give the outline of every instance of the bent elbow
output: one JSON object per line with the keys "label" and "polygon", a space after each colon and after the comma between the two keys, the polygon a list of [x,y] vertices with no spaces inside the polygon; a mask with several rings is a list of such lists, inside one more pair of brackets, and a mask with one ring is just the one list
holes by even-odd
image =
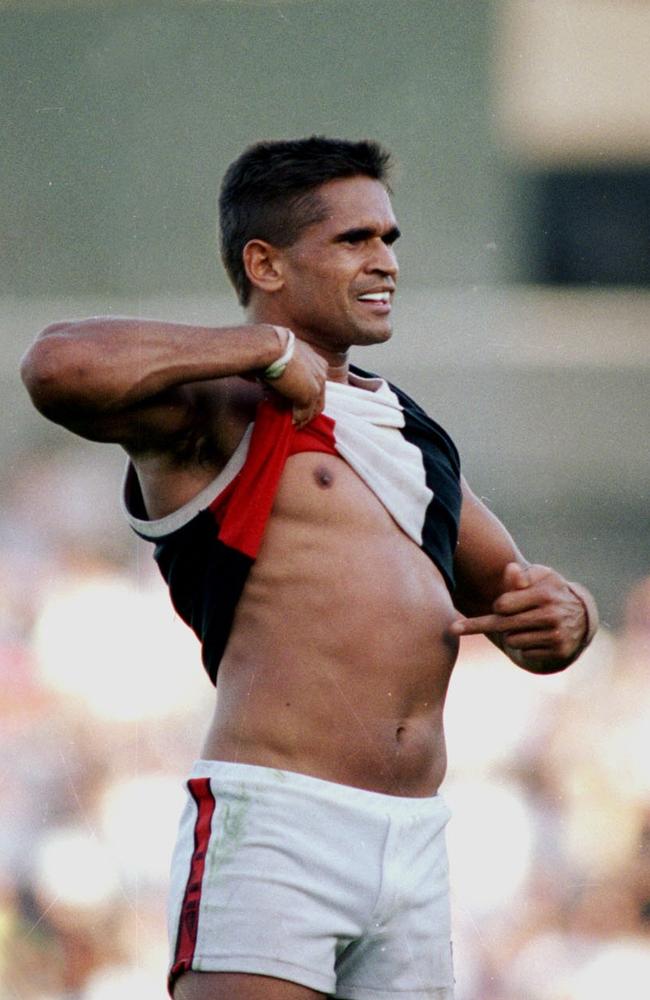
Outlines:
{"label": "bent elbow", "polygon": [[38,410],[48,417],[53,417],[58,407],[71,397],[74,386],[79,384],[80,368],[76,352],[71,346],[70,339],[65,336],[66,324],[58,323],[47,327],[22,358],[20,366],[20,375],[33,403]]}

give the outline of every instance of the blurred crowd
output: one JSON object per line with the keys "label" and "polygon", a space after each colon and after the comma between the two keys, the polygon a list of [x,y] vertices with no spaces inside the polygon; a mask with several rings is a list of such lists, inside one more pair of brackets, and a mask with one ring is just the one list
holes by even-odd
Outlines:
{"label": "blurred crowd", "polygon": [[[214,694],[201,666],[196,640],[174,615],[147,545],[130,536],[119,515],[114,466],[104,466],[98,453],[77,448],[66,458],[59,453],[38,456],[15,471],[0,517],[0,996],[9,1000],[164,1000],[167,957],[165,903],[169,859],[182,799],[182,781],[197,753]],[[650,578],[629,592],[623,624],[614,632],[603,629],[584,657],[566,673],[540,678],[516,669],[483,638],[466,639],[452,682],[446,716],[450,767],[443,791],[454,812],[449,829],[457,1000],[648,1000],[650,980]]]}

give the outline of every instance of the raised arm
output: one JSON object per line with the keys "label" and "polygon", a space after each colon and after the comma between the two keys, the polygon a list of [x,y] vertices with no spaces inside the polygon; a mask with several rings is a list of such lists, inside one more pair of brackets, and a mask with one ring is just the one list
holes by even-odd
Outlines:
{"label": "raised arm", "polygon": [[[128,449],[159,447],[185,433],[195,418],[195,400],[192,385],[229,376],[262,372],[285,351],[287,332],[266,324],[214,328],[148,320],[110,317],[54,324],[46,328],[23,358],[21,374],[35,406],[50,419],[83,436],[122,444]],[[284,375],[274,383],[274,388],[292,400],[297,420],[302,421],[317,412],[325,378],[326,364],[306,346],[297,342],[296,351]]]}
{"label": "raised arm", "polygon": [[466,618],[455,622],[451,628],[452,634],[461,635],[484,633],[519,666],[536,673],[552,673],[568,667],[588,645],[598,626],[597,610],[591,594],[581,585],[566,580],[554,570],[546,566],[529,564],[520,553],[508,532],[463,481],[463,501],[459,540],[455,561],[457,580],[456,606]]}

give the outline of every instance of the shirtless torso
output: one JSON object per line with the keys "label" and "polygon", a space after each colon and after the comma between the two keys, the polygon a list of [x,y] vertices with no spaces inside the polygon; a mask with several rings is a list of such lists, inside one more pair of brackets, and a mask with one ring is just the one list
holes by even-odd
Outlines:
{"label": "shirtless torso", "polygon": [[[344,783],[400,795],[430,795],[438,788],[446,769],[441,711],[459,640],[449,634],[449,625],[458,617],[441,572],[399,526],[360,477],[338,456],[306,452],[288,458],[259,554],[248,579],[218,673],[218,694],[214,717],[202,749],[202,757],[281,767]],[[171,472],[167,463],[146,461],[137,469],[148,514],[158,519],[176,510],[213,478],[240,440],[261,396],[244,383],[241,397],[231,383],[228,395],[233,417],[221,422],[229,448],[219,463],[205,463],[202,478]]]}

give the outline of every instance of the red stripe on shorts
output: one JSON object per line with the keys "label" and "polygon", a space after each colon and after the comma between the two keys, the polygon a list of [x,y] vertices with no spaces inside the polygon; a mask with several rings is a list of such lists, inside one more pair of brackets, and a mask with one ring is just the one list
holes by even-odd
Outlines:
{"label": "red stripe on shorts", "polygon": [[216,805],[208,777],[188,780],[188,789],[198,807],[194,830],[194,850],[191,858],[189,874],[180,914],[174,962],[169,975],[169,990],[171,995],[173,985],[180,974],[191,969],[197,940],[199,911],[207,850],[211,833],[212,821]]}

